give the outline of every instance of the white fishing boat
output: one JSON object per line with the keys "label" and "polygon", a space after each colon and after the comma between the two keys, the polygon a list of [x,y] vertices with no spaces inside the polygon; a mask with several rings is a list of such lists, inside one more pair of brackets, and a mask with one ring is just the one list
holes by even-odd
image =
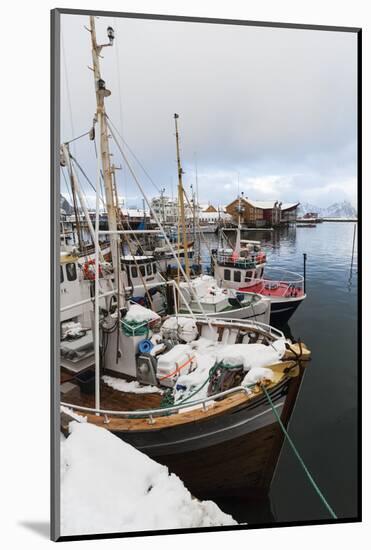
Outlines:
{"label": "white fishing boat", "polygon": [[[256,294],[262,297],[269,298],[271,302],[271,315],[270,322],[276,325],[282,325],[286,323],[306,297],[305,276],[276,267],[267,266],[267,257],[259,241],[241,239],[241,226],[239,222],[237,229],[236,241],[234,247],[229,243],[222,232],[218,249],[213,250],[212,259],[212,270],[217,284],[225,288],[230,288],[244,294]],[[304,255],[304,271],[305,269],[306,254]]]}

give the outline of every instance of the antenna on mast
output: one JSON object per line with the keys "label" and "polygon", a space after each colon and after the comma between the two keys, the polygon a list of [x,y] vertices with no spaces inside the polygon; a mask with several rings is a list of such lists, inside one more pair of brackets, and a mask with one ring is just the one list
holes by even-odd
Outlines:
{"label": "antenna on mast", "polygon": [[119,294],[120,290],[119,285],[120,278],[119,267],[119,236],[117,232],[118,227],[117,222],[117,215],[118,209],[116,188],[114,178],[115,167],[111,166],[111,158],[106,114],[105,107],[105,98],[110,96],[111,92],[106,88],[106,84],[101,75],[100,64],[100,55],[103,48],[113,46],[114,38],[114,30],[110,25],[107,29],[108,43],[102,44],[97,43],[95,23],[95,18],[90,15],[90,27],[92,50],[92,55],[97,108],[96,115],[100,140],[100,150],[104,187],[106,201],[109,235],[113,270]]}

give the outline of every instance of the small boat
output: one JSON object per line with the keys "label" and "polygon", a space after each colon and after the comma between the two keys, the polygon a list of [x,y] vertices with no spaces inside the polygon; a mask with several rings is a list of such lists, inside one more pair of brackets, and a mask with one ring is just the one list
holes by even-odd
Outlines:
{"label": "small boat", "polygon": [[240,239],[241,228],[239,224],[237,231],[236,247],[222,246],[212,251],[212,270],[218,285],[227,288],[232,288],[241,293],[250,293],[257,294],[262,297],[268,297],[271,301],[271,313],[270,322],[275,325],[283,326],[288,321],[306,297],[304,277],[296,273],[278,268],[267,267],[267,259],[259,241],[245,240]]}
{"label": "small boat", "polygon": [[241,293],[232,289],[221,288],[217,286],[216,280],[212,277],[207,275],[201,275],[190,280],[189,284],[185,282],[180,282],[179,286],[182,292],[178,309],[178,311],[181,315],[188,314],[189,308],[196,317],[203,317],[205,314],[210,318],[251,319],[268,324],[270,319],[270,299],[254,294]]}

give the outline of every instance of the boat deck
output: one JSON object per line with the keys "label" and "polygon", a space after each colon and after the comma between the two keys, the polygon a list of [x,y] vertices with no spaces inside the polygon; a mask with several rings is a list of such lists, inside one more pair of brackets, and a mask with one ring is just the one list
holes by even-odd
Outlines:
{"label": "boat deck", "polygon": [[264,296],[281,297],[285,298],[296,297],[304,297],[304,292],[302,288],[296,288],[295,283],[283,282],[271,282],[267,280],[258,282],[254,285],[240,288],[239,291],[244,292],[250,292],[259,294]]}
{"label": "boat deck", "polygon": [[[114,389],[101,381],[100,392],[101,390],[101,408],[109,410],[127,410],[150,409],[159,407],[162,397],[160,393],[140,393],[124,392]],[[68,378],[74,385],[74,387],[63,396],[63,401],[67,401],[73,405],[77,405],[91,408],[95,408],[95,399],[94,392],[90,393],[83,392],[77,384],[75,385],[73,379]]]}

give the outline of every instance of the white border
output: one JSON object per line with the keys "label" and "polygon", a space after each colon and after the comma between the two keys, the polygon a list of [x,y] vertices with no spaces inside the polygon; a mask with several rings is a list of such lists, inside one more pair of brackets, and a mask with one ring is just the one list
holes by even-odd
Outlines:
{"label": "white border", "polygon": [[[77,3],[60,1],[56,4],[50,1],[26,2],[5,2],[1,11],[1,74],[2,115],[1,130],[3,153],[1,180],[2,206],[1,210],[2,236],[2,293],[5,299],[1,306],[3,332],[1,365],[2,373],[1,397],[2,419],[1,455],[2,467],[1,500],[3,504],[1,540],[6,548],[37,548],[51,543],[34,530],[45,531],[49,516],[49,280],[49,97],[50,9],[58,7],[125,11],[327,25],[363,27],[364,121],[364,213],[370,204],[369,180],[370,130],[370,77],[371,65],[368,53],[371,49],[370,30],[371,18],[366,0],[304,0],[260,0],[255,2],[206,0],[125,0],[81,0]],[[370,538],[368,498],[365,493],[364,513],[365,525],[357,524],[230,532],[101,541],[71,542],[69,546],[96,548],[100,545],[128,545],[132,548],[173,549],[174,545],[181,549],[196,544],[212,546],[253,544],[277,549],[298,546],[303,550],[318,545],[340,549],[362,544],[362,539]],[[364,410],[364,464],[370,464],[369,439],[370,413]],[[366,253],[364,257],[364,281],[370,280],[370,263]],[[370,220],[363,219],[364,238],[371,234]],[[369,386],[370,368],[368,364],[364,372],[363,388]],[[371,486],[367,466],[364,473],[364,493]],[[370,293],[364,284],[364,312],[368,309]],[[363,324],[366,342],[369,323],[365,316]],[[6,388],[18,389],[14,393]]]}

